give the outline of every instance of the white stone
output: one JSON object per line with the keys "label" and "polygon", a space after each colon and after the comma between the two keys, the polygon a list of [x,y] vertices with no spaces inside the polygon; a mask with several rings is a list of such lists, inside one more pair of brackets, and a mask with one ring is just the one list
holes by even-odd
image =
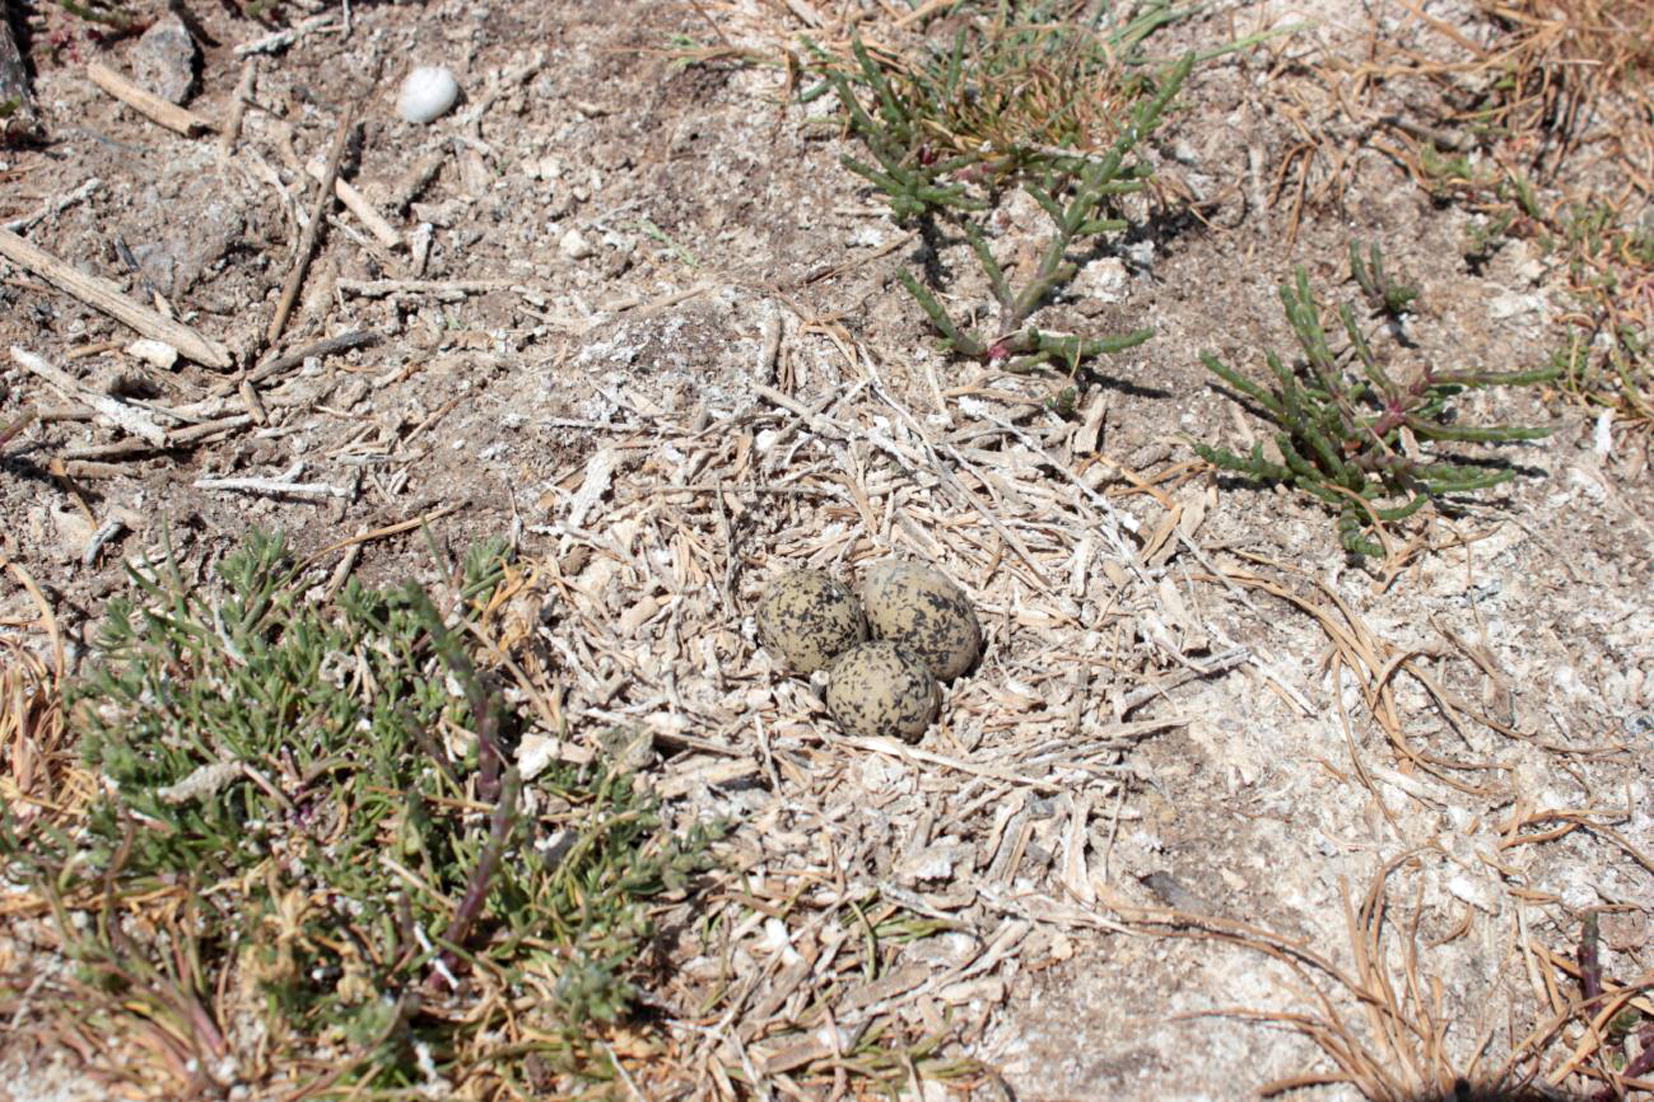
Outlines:
{"label": "white stone", "polygon": [[1446,885],[1450,893],[1462,901],[1487,913],[1498,913],[1498,900],[1496,894],[1487,882],[1480,880],[1474,880],[1465,874],[1459,873],[1449,878]]}
{"label": "white stone", "polygon": [[1488,310],[1489,316],[1495,320],[1504,320],[1542,312],[1543,300],[1539,294],[1523,294],[1512,291],[1504,291],[1499,294],[1489,303]]}
{"label": "white stone", "polygon": [[576,260],[584,259],[594,255],[595,249],[579,230],[570,228],[561,238],[559,242],[560,251],[568,258]]}
{"label": "white stone", "polygon": [[134,340],[126,349],[127,353],[145,362],[162,369],[170,369],[176,364],[179,354],[173,346],[162,341],[148,338]]}
{"label": "white stone", "polygon": [[1128,273],[1124,263],[1119,257],[1106,257],[1092,262],[1081,269],[1071,286],[1071,290],[1076,296],[1110,303],[1119,301],[1123,298],[1128,279]]}
{"label": "white stone", "polygon": [[440,67],[420,67],[411,71],[402,84],[397,107],[399,115],[407,122],[422,124],[432,122],[450,110],[458,100],[460,90],[456,79],[448,69]]}
{"label": "white stone", "polygon": [[196,85],[195,73],[199,60],[199,52],[183,21],[175,14],[170,13],[161,17],[145,31],[131,55],[135,75],[140,86],[174,104],[184,104]]}

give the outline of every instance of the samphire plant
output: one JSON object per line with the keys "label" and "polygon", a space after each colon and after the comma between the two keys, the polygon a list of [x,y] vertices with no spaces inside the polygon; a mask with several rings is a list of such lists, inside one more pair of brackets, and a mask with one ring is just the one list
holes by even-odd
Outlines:
{"label": "samphire plant", "polygon": [[[587,766],[558,763],[529,780],[519,773],[511,746],[522,723],[489,668],[487,608],[505,570],[498,545],[483,546],[457,569],[446,612],[417,584],[376,590],[351,581],[332,605],[306,598],[304,574],[279,537],[257,534],[219,566],[219,599],[169,561],[133,573],[134,596],[112,602],[90,674],[70,697],[71,716],[97,791],[63,826],[23,826],[0,814],[0,873],[48,902],[78,971],[68,1015],[89,1049],[148,1050],[175,1078],[173,1098],[274,1074],[300,1093],[456,1090],[476,1073],[510,1077],[524,1055],[577,1071],[592,1027],[626,1016],[638,995],[653,933],[651,909],[708,866],[709,831],[673,834],[625,769],[601,759]],[[153,1088],[156,1067],[129,1072]]]}
{"label": "samphire plant", "polygon": [[[872,160],[846,156],[843,163],[882,194],[897,219],[919,225],[933,241],[947,229],[964,238],[988,280],[996,306],[987,324],[973,326],[959,319],[917,275],[905,269],[897,276],[956,353],[1023,373],[1053,362],[1074,373],[1084,361],[1142,344],[1152,329],[1102,337],[1046,332],[1033,323],[1037,312],[1078,270],[1073,256],[1129,226],[1116,207],[1119,197],[1141,190],[1153,172],[1137,151],[1155,131],[1195,62],[1192,53],[1152,77],[1134,51],[1155,28],[1182,16],[1163,5],[1106,32],[1070,21],[1036,18],[1038,5],[1012,5],[1010,17],[968,20],[949,45],[915,62],[873,52],[857,39],[850,64],[824,61],[826,81]],[[990,244],[992,215],[1011,188],[1020,188],[1038,204],[1050,220],[1050,232],[1030,264],[1013,267],[996,258]]]}
{"label": "samphire plant", "polygon": [[[1303,268],[1298,268],[1293,282],[1278,289],[1301,356],[1289,365],[1271,350],[1264,355],[1273,380],[1262,386],[1208,352],[1200,357],[1206,367],[1250,401],[1275,427],[1273,456],[1258,442],[1246,456],[1199,442],[1192,445],[1209,463],[1259,481],[1284,484],[1318,499],[1335,512],[1342,545],[1353,554],[1379,556],[1386,551],[1374,534],[1446,495],[1470,493],[1512,480],[1516,473],[1507,462],[1446,456],[1435,446],[1455,442],[1496,445],[1544,437],[1549,429],[1503,425],[1473,426],[1459,422],[1453,398],[1468,389],[1528,385],[1554,379],[1555,368],[1518,372],[1443,371],[1428,362],[1398,379],[1363,331],[1350,302],[1337,307],[1336,348]],[[1359,249],[1352,249],[1352,276],[1378,311],[1393,316],[1380,329],[1385,334],[1416,291],[1389,279],[1376,248],[1363,260]]]}

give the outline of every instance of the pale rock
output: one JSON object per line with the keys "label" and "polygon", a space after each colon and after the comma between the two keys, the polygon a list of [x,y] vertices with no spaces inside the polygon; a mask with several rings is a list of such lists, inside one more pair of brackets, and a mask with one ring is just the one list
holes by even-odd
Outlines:
{"label": "pale rock", "polygon": [[1478,909],[1490,914],[1497,913],[1500,907],[1495,892],[1485,880],[1475,880],[1466,874],[1460,873],[1449,878],[1446,885],[1449,892],[1458,899]]}
{"label": "pale rock", "polygon": [[131,55],[136,82],[150,92],[174,104],[184,104],[189,98],[195,87],[198,50],[186,27],[176,14],[168,13],[157,20],[140,38]]}
{"label": "pale rock", "polygon": [[409,123],[427,124],[440,117],[451,109],[458,100],[460,91],[458,82],[450,70],[440,67],[420,67],[411,71],[402,84],[397,105],[398,115]]}
{"label": "pale rock", "polygon": [[1128,275],[1124,262],[1119,257],[1104,257],[1088,264],[1078,273],[1070,286],[1073,294],[1077,297],[1109,303],[1120,301],[1124,296]]}
{"label": "pale rock", "polygon": [[141,338],[128,345],[126,351],[130,355],[160,369],[171,369],[176,363],[179,355],[178,350],[163,341],[147,338]]}
{"label": "pale rock", "polygon": [[979,1002],[989,1005],[996,1005],[1005,999],[1005,981],[996,976],[988,976],[949,985],[939,988],[935,996],[943,1002],[953,1005],[961,1005],[973,1002]]}
{"label": "pale rock", "polygon": [[80,511],[72,509],[52,510],[50,516],[62,554],[67,559],[80,559],[95,534],[95,526]]}
{"label": "pale rock", "polygon": [[907,886],[951,879],[956,862],[971,855],[968,847],[949,844],[940,844],[930,846],[899,861],[895,870],[898,882]]}
{"label": "pale rock", "polygon": [[957,1096],[945,1081],[927,1078],[920,1081],[916,1086],[912,1083],[905,1084],[899,1096],[900,1102],[948,1102]]}
{"label": "pale rock", "polygon": [[579,230],[570,228],[559,240],[559,248],[563,255],[572,260],[581,260],[591,257],[595,252],[595,248]]}
{"label": "pale rock", "polygon": [[1613,438],[1612,434],[1613,422],[1612,410],[1603,410],[1598,416],[1595,422],[1593,432],[1593,449],[1599,458],[1607,459],[1613,451]]}
{"label": "pale rock", "polygon": [[1488,305],[1489,316],[1495,320],[1505,320],[1529,314],[1536,314],[1542,310],[1543,300],[1539,294],[1522,294],[1511,291],[1505,291],[1496,296]]}

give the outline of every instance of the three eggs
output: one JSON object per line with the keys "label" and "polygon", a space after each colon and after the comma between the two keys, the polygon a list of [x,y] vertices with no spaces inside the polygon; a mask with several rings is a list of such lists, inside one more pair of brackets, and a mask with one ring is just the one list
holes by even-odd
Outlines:
{"label": "three eggs", "polygon": [[929,566],[897,560],[885,560],[867,568],[858,593],[822,570],[797,570],[781,576],[768,587],[760,601],[757,618],[761,642],[795,672],[806,675],[825,668],[828,680],[826,702],[831,715],[848,733],[917,740],[935,718],[941,701],[940,684],[970,669],[981,653],[981,627],[966,595],[946,575]]}

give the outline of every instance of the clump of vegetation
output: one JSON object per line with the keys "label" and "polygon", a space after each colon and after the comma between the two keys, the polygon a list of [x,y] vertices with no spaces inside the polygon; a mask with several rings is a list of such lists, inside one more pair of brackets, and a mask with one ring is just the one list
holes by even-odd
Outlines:
{"label": "clump of vegetation", "polygon": [[[1582,1014],[1592,1012],[1602,1028],[1592,1031],[1601,1039],[1593,1061],[1619,1079],[1629,1081],[1641,1080],[1654,1070],[1654,1021],[1633,1003],[1632,996],[1648,989],[1647,983],[1628,985],[1606,977],[1602,960],[1599,916],[1595,911],[1586,913],[1583,921],[1577,955]],[[1600,1096],[1605,1100],[1613,1096],[1613,1088],[1604,1088]],[[1601,1007],[1609,1002],[1616,1013],[1604,1014]]]}
{"label": "clump of vegetation", "polygon": [[1486,263],[1510,238],[1531,241],[1535,250],[1565,275],[1563,285],[1569,307],[1561,324],[1568,330],[1551,360],[1559,390],[1583,404],[1611,411],[1615,416],[1647,428],[1654,427],[1654,311],[1650,311],[1650,289],[1654,287],[1654,220],[1634,217],[1631,205],[1596,199],[1541,205],[1535,185],[1523,175],[1503,169],[1474,172],[1425,158],[1421,162],[1448,196],[1481,213],[1481,218],[1469,226],[1465,255],[1474,268]]}
{"label": "clump of vegetation", "polygon": [[1562,394],[1647,430],[1654,425],[1654,325],[1649,288],[1654,285],[1654,225],[1645,217],[1643,197],[1635,191],[1592,191],[1593,173],[1574,172],[1586,146],[1595,146],[1627,176],[1639,171],[1630,150],[1645,148],[1654,134],[1654,124],[1640,91],[1654,70],[1654,0],[1581,0],[1563,5],[1539,0],[1481,0],[1486,26],[1474,48],[1463,36],[1443,37],[1446,60],[1421,61],[1427,50],[1386,56],[1383,65],[1403,64],[1451,89],[1440,120],[1410,132],[1418,181],[1439,201],[1453,201],[1482,216],[1469,226],[1466,257],[1474,269],[1487,262],[1509,238],[1527,239],[1552,266],[1566,274],[1566,305],[1558,327],[1566,330],[1553,361]]}
{"label": "clump of vegetation", "polygon": [[[1043,5],[1022,3],[992,19],[970,19],[949,43],[917,61],[876,53],[857,40],[848,63],[822,58],[826,81],[872,161],[846,156],[843,164],[875,186],[898,219],[919,225],[933,242],[944,227],[964,237],[988,280],[998,312],[989,325],[976,329],[955,317],[921,279],[906,269],[898,277],[957,354],[1026,372],[1055,361],[1074,373],[1084,361],[1139,345],[1153,334],[1148,328],[1106,338],[1045,332],[1032,323],[1037,311],[1078,271],[1072,255],[1129,226],[1116,207],[1120,197],[1142,190],[1153,171],[1137,152],[1159,126],[1195,62],[1193,54],[1151,77],[1135,52],[1145,37],[1181,14],[1158,4],[1128,23],[1103,30],[1043,13]],[[1034,262],[1016,271],[995,256],[990,245],[993,214],[1007,191],[1024,190],[1050,218],[1051,230]]]}
{"label": "clump of vegetation", "polygon": [[1649,307],[1654,280],[1654,224],[1634,203],[1594,198],[1541,202],[1539,189],[1529,177],[1504,165],[1475,165],[1465,156],[1447,157],[1428,144],[1419,145],[1418,178],[1440,202],[1455,202],[1480,215],[1468,225],[1464,254],[1473,271],[1482,268],[1509,240],[1524,240],[1562,274],[1569,308],[1558,325],[1567,329],[1551,359],[1557,384],[1563,394],[1645,428],[1654,427],[1654,314]]}
{"label": "clump of vegetation", "polygon": [[[193,1090],[275,1075],[307,1090],[433,1090],[476,1075],[512,1077],[528,1052],[563,1070],[580,1071],[594,1029],[631,1011],[648,964],[652,907],[708,866],[711,830],[674,835],[630,775],[611,763],[557,764],[530,780],[520,775],[510,750],[520,723],[483,663],[483,612],[503,573],[498,545],[468,556],[449,615],[415,584],[380,591],[350,582],[331,609],[311,600],[281,538],[256,534],[219,568],[225,596],[210,601],[170,562],[134,575],[135,597],[112,603],[91,675],[70,694],[70,719],[102,787],[71,822],[27,828],[0,817],[0,870],[49,902],[80,976],[69,1016],[88,1051],[119,1042],[147,1049],[160,1067]],[[156,1067],[129,1072],[153,1087]]]}
{"label": "clump of vegetation", "polygon": [[1387,274],[1380,246],[1376,243],[1371,244],[1365,257],[1358,243],[1352,241],[1349,251],[1351,278],[1362,291],[1371,309],[1398,321],[1418,295],[1418,286],[1395,281]]}
{"label": "clump of vegetation", "polygon": [[1569,291],[1576,306],[1569,319],[1573,329],[1555,359],[1562,389],[1587,404],[1607,410],[1646,429],[1654,428],[1654,220],[1645,214],[1635,221],[1607,201],[1564,205],[1541,242],[1566,265]]}
{"label": "clump of vegetation", "polygon": [[1496,75],[1481,98],[1463,113],[1468,122],[1497,134],[1544,133],[1557,140],[1556,154],[1565,153],[1589,113],[1581,107],[1608,89],[1642,82],[1654,68],[1654,3],[1649,0],[1575,0],[1562,4],[1538,0],[1480,0],[1479,5],[1495,29],[1494,48],[1483,51],[1479,61]]}
{"label": "clump of vegetation", "polygon": [[58,0],[58,7],[68,14],[86,22],[103,25],[117,32],[127,32],[140,21],[138,16],[121,3],[109,3],[104,0],[90,0],[86,3],[80,3],[75,0]]}
{"label": "clump of vegetation", "polygon": [[[1208,352],[1202,355],[1203,365],[1249,400],[1276,426],[1274,457],[1259,443],[1245,456],[1200,442],[1193,445],[1198,454],[1216,466],[1260,481],[1283,484],[1315,497],[1336,512],[1341,544],[1353,554],[1379,556],[1386,550],[1372,535],[1446,495],[1469,493],[1509,481],[1516,473],[1507,464],[1457,459],[1424,450],[1446,442],[1497,444],[1542,438],[1549,429],[1511,426],[1472,426],[1459,423],[1451,399],[1467,389],[1534,384],[1554,378],[1554,368],[1523,372],[1446,372],[1426,363],[1408,378],[1395,378],[1362,330],[1348,301],[1337,308],[1341,344],[1335,348],[1305,271],[1299,267],[1294,282],[1280,287],[1280,298],[1302,358],[1288,365],[1272,350],[1265,354],[1273,382],[1262,386]],[[1386,313],[1390,304],[1412,301],[1413,289],[1384,276],[1380,254],[1373,250],[1355,278]]]}

